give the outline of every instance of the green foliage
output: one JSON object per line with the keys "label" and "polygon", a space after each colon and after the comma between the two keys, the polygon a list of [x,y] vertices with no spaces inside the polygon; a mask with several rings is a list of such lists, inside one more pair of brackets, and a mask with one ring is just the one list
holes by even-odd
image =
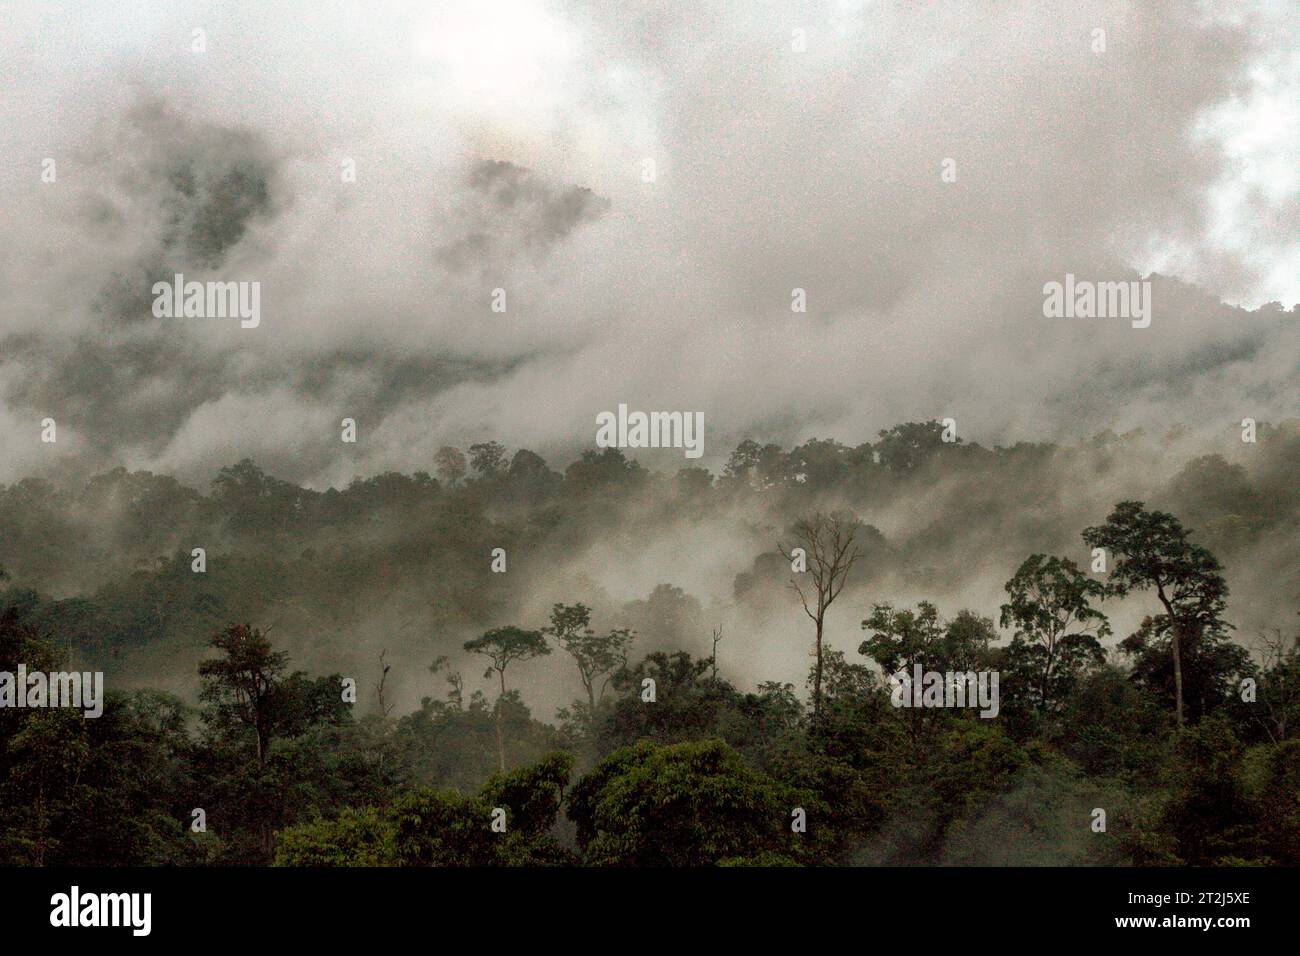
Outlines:
{"label": "green foliage", "polygon": [[500,477],[506,471],[506,448],[494,441],[471,444],[469,450],[470,454],[469,461],[470,465],[482,479],[492,479]]}
{"label": "green foliage", "polygon": [[874,447],[881,466],[890,471],[905,473],[919,468],[935,456],[960,443],[961,438],[951,444],[943,441],[943,424],[931,421],[924,423],[907,423],[879,432],[879,440]]}
{"label": "green foliage", "polygon": [[447,703],[426,698],[419,710],[398,719],[388,742],[398,751],[391,761],[399,765],[402,783],[418,787],[450,787],[466,791],[476,789],[499,767],[496,716],[500,716],[503,741],[513,759],[522,764],[535,762],[554,749],[571,745],[563,733],[534,719],[516,691],[510,691],[492,708],[488,707],[482,695],[478,693],[466,703],[457,700]]}
{"label": "green foliage", "polygon": [[344,808],[335,820],[319,820],[287,827],[280,834],[274,862],[276,866],[301,867],[351,866],[397,866],[396,827],[392,820],[375,808],[356,809]]}
{"label": "green foliage", "polygon": [[1027,752],[1028,760],[1009,778],[1010,784],[993,793],[981,794],[967,805],[946,830],[942,853],[943,862],[959,865],[1003,866],[1055,866],[1078,865],[1088,862],[1098,841],[1109,839],[1105,834],[1094,833],[1089,825],[1093,807],[1119,807],[1125,792],[1103,780],[1086,779],[1072,762],[1050,751],[1036,748]]}
{"label": "green foliage", "polygon": [[991,622],[965,611],[946,624],[940,620],[936,607],[928,601],[920,601],[916,610],[895,610],[890,604],[877,604],[861,626],[872,634],[859,645],[859,653],[872,659],[889,675],[904,669],[910,670],[919,663],[926,670],[964,670],[977,669],[987,663],[989,644],[994,635]]}
{"label": "green foliage", "polygon": [[717,740],[661,746],[645,741],[609,756],[575,786],[569,800],[568,815],[576,823],[578,843],[590,865],[705,866],[736,858],[754,858],[767,853],[793,857],[796,851],[795,835],[790,832],[792,797],[774,781],[747,767],[737,753]]}
{"label": "green foliage", "polygon": [[1244,756],[1242,764],[1242,785],[1244,794],[1251,804],[1254,818],[1258,823],[1258,838],[1264,849],[1263,861],[1286,866],[1300,865],[1300,740],[1290,739],[1279,745],[1262,745],[1251,749]]}
{"label": "green foliage", "polygon": [[[1183,630],[1179,642],[1179,657],[1185,717],[1192,723],[1231,702],[1241,679],[1256,673],[1247,649],[1230,641],[1223,631],[1209,631],[1196,626]],[[1146,619],[1138,629],[1121,642],[1120,648],[1132,661],[1130,677],[1138,686],[1171,709],[1176,707],[1177,679],[1172,652],[1173,634],[1169,630],[1162,631],[1152,619]]]}
{"label": "green foliage", "polygon": [[594,710],[614,672],[626,664],[628,649],[634,637],[629,628],[615,629],[603,635],[595,633],[590,627],[590,610],[582,603],[571,606],[557,604],[553,607],[550,624],[542,631],[556,640],[562,648],[574,658],[584,688],[588,695],[588,707]]}
{"label": "green foliage", "polygon": [[1132,682],[1124,671],[1109,665],[1081,676],[1071,695],[1064,703],[1059,719],[1044,734],[1045,738],[1091,777],[1115,777],[1137,787],[1156,779],[1166,754],[1165,741],[1171,729],[1172,715],[1148,694]]}
{"label": "green foliage", "polygon": [[1260,841],[1252,806],[1246,796],[1241,777],[1241,764],[1244,751],[1225,716],[1221,714],[1202,720],[1197,726],[1183,729],[1175,739],[1174,794],[1163,810],[1163,829],[1172,836],[1177,854],[1183,863],[1196,866],[1217,865],[1223,858],[1259,857],[1266,850]]}
{"label": "green foliage", "polygon": [[1007,584],[1008,602],[1001,606],[1001,626],[1014,628],[1014,636],[1005,655],[1005,674],[1003,683],[1011,702],[1044,713],[1055,713],[1073,689],[1082,674],[1106,661],[1100,639],[1112,633],[1105,616],[1090,604],[1105,595],[1104,585],[1085,576],[1072,560],[1035,554],[1027,558]]}
{"label": "green foliage", "polygon": [[[0,590],[0,669],[108,661],[130,681],[197,656],[205,634],[214,634],[197,682],[175,684],[187,703],[157,691],[112,692],[99,720],[67,712],[0,709],[0,863],[29,865],[544,865],[580,861],[601,865],[985,864],[1294,865],[1300,861],[1299,651],[1278,632],[1258,663],[1229,638],[1223,556],[1237,584],[1243,555],[1275,555],[1272,578],[1247,579],[1238,622],[1263,630],[1290,592],[1288,538],[1297,514],[1294,426],[1265,430],[1249,464],[1197,458],[1155,497],[1171,514],[1124,501],[1084,539],[1109,551],[1111,575],[1095,582],[1069,560],[1035,552],[1071,536],[1068,475],[1105,475],[1134,451],[1132,436],[1092,445],[996,448],[944,443],[935,422],[899,426],[856,448],[817,438],[791,449],[743,441],[716,482],[703,468],[655,476],[613,449],[587,452],[561,475],[534,453],[482,442],[441,459],[443,483],[425,473],[377,475],[321,492],[276,479],[247,459],[221,471],[206,496],[167,477],[118,469],[73,488],[33,479],[0,489],[0,560],[15,578]],[[545,628],[501,627],[553,587],[555,560],[626,529],[626,521],[739,520],[755,541],[824,506],[885,515],[919,500],[932,516],[905,532],[860,527],[868,557],[842,598],[859,610],[897,584],[919,594],[968,581],[972,541],[1003,575],[1015,567],[1000,616],[1009,644],[977,610],[942,618],[934,604],[871,606],[857,661],[824,647],[820,720],[812,721],[803,687],[773,680],[733,686],[756,629],[798,614],[781,554],[761,551],[736,579],[719,659],[704,657],[717,614],[679,582],[620,605],[593,588],[554,608]],[[331,671],[380,630],[427,658],[460,645],[489,659],[498,693],[468,689],[459,674],[408,713],[352,719],[336,674],[296,672],[265,631],[230,621],[273,621],[285,647],[317,647]],[[1000,717],[893,707],[882,675],[916,662],[931,670],[1000,670],[1004,701]],[[548,653],[547,637],[573,659],[586,697],[549,724],[528,709],[544,698],[524,668],[505,673],[513,662]],[[1106,661],[1099,599],[1149,592],[1152,612]],[[501,545],[511,553],[510,578],[491,574],[484,556]],[[191,541],[209,543],[207,574],[191,571]],[[1092,808],[1107,808],[1107,833],[1088,828]],[[193,808],[207,808],[208,833],[189,829]],[[793,807],[807,811],[807,833],[789,831]],[[629,662],[632,633],[653,652]],[[1258,702],[1241,699],[1245,677],[1257,681]],[[656,681],[656,703],[641,701],[644,679]],[[506,832],[490,829],[496,807],[506,811]],[[1196,523],[1196,541],[1173,513]]]}
{"label": "green foliage", "polygon": [[509,663],[551,653],[540,630],[524,630],[513,625],[491,629],[478,638],[465,642],[463,649],[487,656],[491,662],[490,670],[485,676],[490,676],[493,671],[503,677]]}
{"label": "green foliage", "polygon": [[[632,668],[625,668],[615,674],[612,683],[617,693],[612,707],[597,725],[598,748],[604,754],[642,739],[663,743],[675,743],[715,735],[724,709],[738,697],[735,688],[723,681],[712,680],[709,676],[710,664],[706,659],[693,659],[688,652],[680,651],[671,654],[656,652],[649,654]],[[655,681],[656,703],[647,707],[641,700],[643,683],[647,679]]]}
{"label": "green foliage", "polygon": [[[401,796],[393,805],[398,860],[406,866],[505,866],[558,865],[571,861],[563,847],[550,835],[573,764],[568,754],[553,754],[533,768],[525,768],[492,778],[478,795],[462,796],[454,791],[418,790]],[[492,830],[494,810],[504,809],[505,833]]]}
{"label": "green foliage", "polygon": [[1103,548],[1113,557],[1108,592],[1122,596],[1136,589],[1155,588],[1172,622],[1197,620],[1205,624],[1216,622],[1223,611],[1227,590],[1218,561],[1206,548],[1191,543],[1188,533],[1173,515],[1157,511],[1147,512],[1141,502],[1126,501],[1118,503],[1103,525],[1084,529],[1083,538],[1090,547]]}
{"label": "green foliage", "polygon": [[274,650],[262,631],[245,624],[230,627],[210,638],[209,645],[225,655],[200,662],[199,673],[203,680],[200,697],[209,707],[203,718],[211,725],[232,728],[242,725],[252,731],[258,761],[266,762],[273,738],[296,736],[312,725],[321,722],[340,723],[350,718],[350,708],[342,701],[341,678],[337,675],[313,680],[299,671],[285,677],[288,656]]}
{"label": "green foliage", "polygon": [[[1145,621],[1142,630],[1128,639],[1124,648],[1147,661],[1145,679],[1154,685],[1158,676],[1149,659],[1151,650],[1161,651],[1169,647],[1176,718],[1181,725],[1185,718],[1184,701],[1189,698],[1184,689],[1183,646],[1198,654],[1205,665],[1193,676],[1212,681],[1213,670],[1233,664],[1230,660],[1214,661],[1216,645],[1222,645],[1228,625],[1222,620],[1228,589],[1217,559],[1206,548],[1192,543],[1189,534],[1175,516],[1164,512],[1146,510],[1140,501],[1121,501],[1102,525],[1084,529],[1083,538],[1090,547],[1105,549],[1112,562],[1107,592],[1121,597],[1135,590],[1154,589],[1165,613]],[[1195,720],[1207,707],[1203,687],[1191,689]]]}

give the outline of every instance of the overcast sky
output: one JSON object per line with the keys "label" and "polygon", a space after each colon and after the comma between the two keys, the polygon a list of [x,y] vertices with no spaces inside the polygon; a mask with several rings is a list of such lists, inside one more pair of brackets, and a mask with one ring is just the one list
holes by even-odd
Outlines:
{"label": "overcast sky", "polygon": [[[594,440],[596,413],[618,407],[704,412],[705,464],[715,466],[742,437],[790,443],[815,435],[858,444],[898,421],[952,417],[968,441],[1072,440],[1106,428],[1225,432],[1246,417],[1274,421],[1294,414],[1300,337],[1296,335],[1300,48],[1294,3],[745,2],[305,2],[247,3],[9,0],[0,7],[0,432],[0,482],[67,466],[152,468],[205,484],[214,468],[248,456],[284,477],[322,486],[385,470],[430,470],[438,446],[491,439],[540,451],[559,465]],[[261,283],[262,321],[153,318],[150,286],[174,275]],[[1153,274],[1153,320],[1044,318],[1042,285],[1070,274],[1098,281],[1137,280]],[[652,469],[695,464],[666,449],[641,456]],[[357,445],[338,441],[343,417],[358,421]],[[58,444],[40,443],[42,418],[57,420]],[[791,312],[791,289],[806,290],[807,313]],[[506,289],[507,312],[491,311],[492,289]],[[42,181],[44,159],[55,159],[56,182]]]}

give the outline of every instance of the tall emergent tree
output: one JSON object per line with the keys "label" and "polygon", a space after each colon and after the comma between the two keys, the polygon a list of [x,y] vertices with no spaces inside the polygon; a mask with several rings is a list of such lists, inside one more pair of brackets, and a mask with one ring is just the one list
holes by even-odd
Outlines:
{"label": "tall emergent tree", "polygon": [[541,631],[535,630],[525,630],[515,626],[506,626],[489,630],[480,637],[466,642],[463,649],[488,656],[491,663],[484,676],[489,679],[495,671],[500,680],[500,693],[496,706],[496,726],[500,769],[504,772],[506,768],[506,759],[502,724],[504,698],[506,694],[505,671],[511,662],[549,654],[550,650]]}
{"label": "tall emergent tree", "polygon": [[1087,668],[1103,664],[1106,656],[1099,639],[1112,633],[1107,618],[1090,603],[1105,596],[1105,586],[1081,572],[1075,562],[1064,558],[1035,554],[1026,559],[1005,586],[1009,599],[1001,608],[1001,626],[1015,628],[1007,658],[1014,669],[1028,673],[1028,693],[1030,705],[1046,714],[1052,712]]}
{"label": "tall emergent tree", "polygon": [[574,658],[593,713],[613,673],[626,664],[629,645],[635,637],[630,629],[614,629],[603,635],[596,634],[590,627],[590,609],[583,604],[567,605],[557,603],[553,607],[550,623],[542,632],[554,637],[561,647]]}
{"label": "tall emergent tree", "polygon": [[1172,655],[1176,714],[1179,725],[1184,725],[1184,704],[1182,650],[1186,642],[1199,640],[1203,634],[1222,632],[1227,626],[1222,619],[1228,589],[1218,561],[1210,551],[1191,542],[1187,531],[1173,515],[1157,511],[1146,511],[1142,502],[1125,501],[1118,503],[1103,525],[1086,528],[1081,535],[1090,548],[1103,548],[1113,561],[1106,593],[1122,596],[1133,590],[1154,589],[1165,613],[1152,620],[1152,631],[1158,636],[1168,635]]}
{"label": "tall emergent tree", "polygon": [[[861,525],[854,515],[844,512],[826,514],[819,511],[811,516],[799,519],[793,527],[794,544],[788,549],[778,543],[778,548],[794,570],[806,565],[807,572],[796,571],[790,585],[799,597],[805,613],[815,624],[815,650],[813,716],[815,722],[821,718],[823,662],[824,658],[823,640],[825,613],[845,586],[850,569],[863,553],[854,542]],[[814,599],[810,602],[810,590],[799,582],[799,573],[811,574]],[[796,555],[795,550],[803,550],[803,555]]]}
{"label": "tall emergent tree", "polygon": [[286,653],[273,651],[269,641],[260,630],[248,624],[236,624],[213,636],[207,643],[225,656],[200,662],[198,672],[203,678],[202,699],[214,705],[219,714],[230,717],[255,731],[258,764],[265,764],[277,715],[278,691],[288,660]]}

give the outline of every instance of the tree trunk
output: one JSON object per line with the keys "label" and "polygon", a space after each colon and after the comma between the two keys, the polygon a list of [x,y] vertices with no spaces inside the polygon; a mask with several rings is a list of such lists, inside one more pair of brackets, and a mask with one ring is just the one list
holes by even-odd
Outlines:
{"label": "tree trunk", "polygon": [[814,722],[819,721],[821,716],[822,702],[823,647],[823,616],[820,612],[816,619],[816,656],[814,674],[814,708],[813,712]]}
{"label": "tree trunk", "polygon": [[1182,624],[1175,615],[1172,603],[1166,595],[1162,584],[1157,582],[1157,595],[1166,612],[1171,625],[1171,644],[1175,686],[1176,712],[1177,721],[1180,728],[1184,726],[1183,687],[1180,643],[1181,645]]}
{"label": "tree trunk", "polygon": [[1171,639],[1175,686],[1176,714],[1179,727],[1184,726],[1183,685],[1180,648],[1182,624],[1175,622],[1171,629]]}
{"label": "tree trunk", "polygon": [[270,736],[269,729],[263,726],[260,717],[255,727],[255,731],[257,747],[257,758],[259,766],[265,766],[269,749],[269,742]]}
{"label": "tree trunk", "polygon": [[500,673],[501,693],[497,701],[496,728],[499,756],[499,768],[503,774],[506,768],[505,753],[503,737],[502,718],[503,704],[505,691],[504,674],[503,669]]}
{"label": "tree trunk", "polygon": [[1055,634],[1049,634],[1046,649],[1046,664],[1041,685],[1041,699],[1042,709],[1044,714],[1050,713],[1050,678],[1058,642]]}

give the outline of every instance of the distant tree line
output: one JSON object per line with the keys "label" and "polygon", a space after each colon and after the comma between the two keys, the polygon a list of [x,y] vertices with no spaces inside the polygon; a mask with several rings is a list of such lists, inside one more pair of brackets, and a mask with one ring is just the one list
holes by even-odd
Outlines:
{"label": "distant tree line", "polygon": [[[0,710],[0,859],[20,864],[541,865],[817,865],[857,863],[1297,864],[1300,852],[1300,647],[1277,634],[1258,661],[1227,637],[1225,586],[1214,556],[1194,543],[1175,517],[1126,500],[1082,537],[1107,549],[1115,561],[1104,581],[1089,577],[1068,559],[1034,553],[1007,581],[1000,619],[1015,635],[1001,646],[992,619],[966,609],[946,619],[930,601],[905,609],[877,602],[862,621],[861,663],[825,646],[813,658],[806,699],[789,684],[767,682],[745,693],[719,675],[717,658],[656,651],[631,662],[636,635],[625,628],[594,630],[585,604],[556,604],[543,627],[497,626],[465,645],[488,660],[497,695],[464,694],[464,681],[441,657],[432,667],[449,689],[398,718],[383,708],[358,716],[339,674],[315,677],[294,670],[261,629],[240,623],[213,633],[201,664],[197,710],[161,691],[114,692],[98,721],[60,710]],[[1000,719],[986,721],[970,710],[893,707],[886,676],[915,662],[938,671],[999,670],[1004,678]],[[510,664],[553,648],[567,653],[585,690],[554,726],[536,720],[506,676]],[[11,606],[0,617],[0,670],[59,666],[65,653]],[[1137,589],[1152,592],[1153,610],[1110,661],[1099,642],[1111,632],[1101,605]],[[815,515],[794,526],[842,543],[853,537],[848,516]],[[1094,829],[1095,810],[1105,810],[1106,830]]]}
{"label": "distant tree line", "polygon": [[[945,440],[934,422],[897,426],[858,448],[816,439],[792,449],[743,441],[719,476],[697,468],[655,475],[613,449],[586,452],[559,474],[534,453],[486,442],[435,456],[436,476],[384,474],[320,492],[275,479],[247,460],[221,470],[206,496],[167,477],[119,469],[70,489],[33,479],[0,489],[0,561],[14,577],[0,585],[0,671],[113,662],[126,653],[198,662],[184,699],[160,690],[111,690],[101,719],[61,710],[0,709],[0,860],[13,864],[204,865],[813,865],[859,863],[1295,864],[1300,858],[1300,662],[1293,621],[1232,636],[1246,604],[1231,605],[1225,569],[1252,561],[1293,612],[1300,431],[1291,422],[1262,431],[1248,468],[1213,455],[1189,460],[1150,502],[1125,499],[1066,528],[1059,513],[1078,475],[1106,477],[1140,454],[1141,436],[1102,435],[1076,446],[1028,445],[991,449]],[[624,527],[631,512],[639,523],[730,520],[766,538],[731,594],[739,611],[724,636],[697,599],[666,583],[640,601],[610,607],[585,594],[560,595],[546,620],[522,620],[518,594],[546,581],[544,570]],[[283,643],[288,634],[341,640],[372,618],[377,594],[397,602],[407,648],[428,646],[433,687],[416,709],[400,713],[383,699],[389,663],[358,705],[345,698],[343,674],[296,670]],[[888,676],[916,662],[936,671],[999,671],[1002,701],[996,720],[965,710],[893,707]],[[725,676],[751,645],[745,627],[777,618],[811,659],[806,688],[769,680],[743,690]],[[891,580],[922,594],[949,593],[976,541],[997,539],[999,551],[982,555],[1008,575],[1000,608],[942,610],[938,598],[903,606],[884,600]],[[581,695],[548,723],[525,703],[539,691],[520,662],[546,654],[567,664]],[[934,521],[889,536],[856,517],[914,501],[921,494]],[[448,635],[486,666],[489,692],[472,691],[430,635]],[[862,621],[857,654],[827,644],[824,624],[838,614]],[[1115,600],[1142,603],[1140,625],[1117,638],[1107,611]],[[510,575],[492,574],[485,556],[497,546],[511,554]],[[193,572],[191,547],[208,549],[206,573]],[[1104,573],[1083,559],[1094,548],[1105,554]]]}

